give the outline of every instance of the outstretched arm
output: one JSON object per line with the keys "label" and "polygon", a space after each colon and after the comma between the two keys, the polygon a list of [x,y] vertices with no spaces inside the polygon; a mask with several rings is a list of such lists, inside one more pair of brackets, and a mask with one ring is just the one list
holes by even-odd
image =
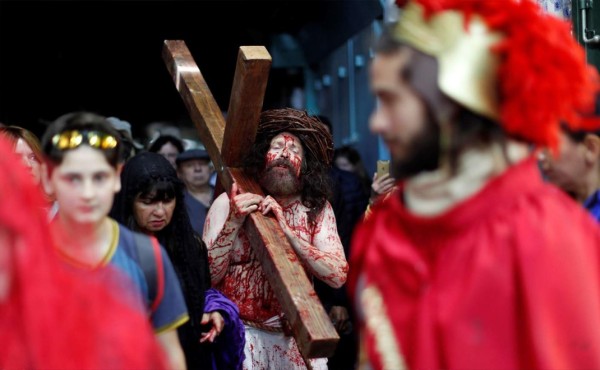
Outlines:
{"label": "outstretched arm", "polygon": [[203,233],[203,239],[207,246],[211,273],[211,280],[213,284],[217,283],[224,277],[229,265],[231,254],[240,229],[246,219],[247,215],[257,210],[262,200],[262,196],[250,193],[241,194],[235,182],[231,189],[232,199],[225,193],[221,194],[214,202],[207,215]]}
{"label": "outstretched arm", "polygon": [[317,225],[312,235],[312,243],[302,238],[301,235],[305,234],[307,238],[311,240],[311,234],[306,224],[306,219],[298,212],[284,212],[281,206],[272,197],[267,196],[260,208],[264,215],[271,211],[275,214],[279,224],[299,257],[308,268],[310,273],[334,288],[341,287],[346,281],[348,266],[337,230],[335,217],[331,206],[328,202],[317,219]]}

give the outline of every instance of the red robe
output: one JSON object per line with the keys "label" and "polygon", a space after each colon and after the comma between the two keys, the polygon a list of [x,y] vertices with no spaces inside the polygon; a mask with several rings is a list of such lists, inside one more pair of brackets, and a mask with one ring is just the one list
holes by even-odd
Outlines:
{"label": "red robe", "polygon": [[410,214],[397,193],[375,208],[372,215],[357,229],[353,239],[349,285],[357,310],[369,360],[376,369],[398,367],[398,353],[409,369],[600,369],[600,229],[587,212],[556,188],[543,182],[533,159],[527,159],[489,182],[481,191],[439,216],[421,217]]}

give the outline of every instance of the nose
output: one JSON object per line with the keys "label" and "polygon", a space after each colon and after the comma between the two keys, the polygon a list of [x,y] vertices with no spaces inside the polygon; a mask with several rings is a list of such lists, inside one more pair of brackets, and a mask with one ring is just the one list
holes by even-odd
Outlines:
{"label": "nose", "polygon": [[83,198],[88,199],[93,197],[95,193],[95,188],[91,180],[86,180],[88,181],[83,181],[82,186],[82,193],[81,193]]}
{"label": "nose", "polygon": [[382,112],[380,108],[377,108],[371,115],[369,122],[369,126],[370,130],[373,134],[379,134],[383,133],[388,125],[388,119],[384,113]]}
{"label": "nose", "polygon": [[278,158],[289,158],[290,154],[289,151],[287,147],[284,147],[280,152],[278,155]]}
{"label": "nose", "polygon": [[161,216],[165,214],[165,207],[163,202],[156,202],[154,209],[154,211],[153,211],[155,215]]}

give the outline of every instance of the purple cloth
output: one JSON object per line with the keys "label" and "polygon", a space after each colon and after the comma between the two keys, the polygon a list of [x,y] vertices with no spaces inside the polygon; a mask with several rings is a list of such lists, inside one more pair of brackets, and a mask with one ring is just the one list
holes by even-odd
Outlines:
{"label": "purple cloth", "polygon": [[205,305],[204,312],[220,311],[225,323],[224,328],[212,345],[211,351],[213,355],[213,369],[242,369],[242,365],[244,358],[245,334],[244,325],[239,316],[239,310],[236,304],[235,304],[219,291],[213,288],[205,291]]}

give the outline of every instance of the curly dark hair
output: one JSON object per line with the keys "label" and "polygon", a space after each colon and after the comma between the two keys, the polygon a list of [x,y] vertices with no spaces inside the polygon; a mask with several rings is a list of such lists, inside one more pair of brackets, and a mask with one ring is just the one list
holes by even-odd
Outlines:
{"label": "curly dark hair", "polygon": [[266,110],[261,115],[256,137],[255,144],[252,148],[244,163],[245,173],[253,178],[258,178],[266,165],[266,154],[269,149],[271,141],[274,137],[283,132],[288,132],[299,138],[304,150],[304,159],[302,163],[300,176],[301,186],[301,200],[303,205],[309,208],[308,217],[309,222],[314,226],[317,217],[324,207],[331,191],[330,179],[328,172],[331,164],[333,153],[333,143],[331,135],[319,119],[309,115],[304,111],[290,108]]}
{"label": "curly dark hair", "polygon": [[[178,178],[175,170],[163,156],[156,153],[144,152],[131,158],[125,165],[121,174],[122,188],[116,196],[110,216],[132,230],[140,232],[140,228],[134,217],[134,201],[139,196],[146,198],[150,196],[155,201],[176,199],[176,204],[171,221],[167,226],[155,234],[160,243],[164,246],[172,262],[180,281],[189,312],[191,328],[185,324],[179,332],[182,343],[187,340],[197,343],[201,334],[201,318],[204,311],[205,291],[210,288],[210,273],[206,246],[199,236],[193,231],[184,202],[184,185]],[[186,337],[184,341],[182,335]]]}

